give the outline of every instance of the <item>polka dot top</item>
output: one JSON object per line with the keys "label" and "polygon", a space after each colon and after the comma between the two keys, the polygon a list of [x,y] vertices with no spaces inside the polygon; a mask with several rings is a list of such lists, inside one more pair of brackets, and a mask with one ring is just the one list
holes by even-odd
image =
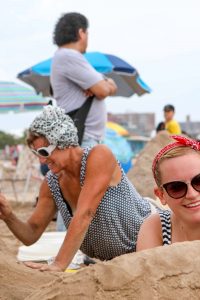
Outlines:
{"label": "polka dot top", "polygon": [[[151,208],[149,202],[140,196],[125,174],[120,165],[122,176],[121,181],[114,187],[109,187],[105,193],[96,211],[96,213],[89,227],[88,231],[80,248],[84,253],[91,257],[97,258],[101,260],[108,260],[123,254],[133,252],[135,251],[137,235],[143,221],[151,212]],[[73,216],[72,216],[70,207],[64,199],[60,188],[57,175],[55,175],[50,170],[46,176],[48,185],[50,189],[58,209],[61,213],[66,229],[68,227]],[[84,148],[81,164],[80,181],[81,186],[84,186],[85,173],[88,156],[91,148]]]}

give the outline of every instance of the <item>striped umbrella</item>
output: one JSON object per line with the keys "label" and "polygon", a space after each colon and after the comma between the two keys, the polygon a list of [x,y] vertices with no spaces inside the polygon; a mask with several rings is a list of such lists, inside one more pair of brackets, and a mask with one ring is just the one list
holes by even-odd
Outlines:
{"label": "striped umbrella", "polygon": [[10,82],[0,81],[0,113],[5,113],[10,111],[19,112],[31,111],[41,109],[48,103],[48,99],[43,98],[43,97],[38,95],[32,90],[26,87],[14,82]]}

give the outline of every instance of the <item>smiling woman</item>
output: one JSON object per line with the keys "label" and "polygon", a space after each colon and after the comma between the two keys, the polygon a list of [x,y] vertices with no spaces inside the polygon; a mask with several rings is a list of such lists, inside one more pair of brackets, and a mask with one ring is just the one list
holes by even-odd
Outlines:
{"label": "smiling woman", "polygon": [[154,191],[156,195],[160,200],[163,205],[167,205],[171,209],[159,213],[146,219],[140,230],[137,243],[137,250],[141,250],[163,245],[168,245],[172,243],[190,240],[200,240],[200,142],[179,136],[172,136],[177,142],[172,143],[161,149],[154,159],[152,170],[157,186]]}

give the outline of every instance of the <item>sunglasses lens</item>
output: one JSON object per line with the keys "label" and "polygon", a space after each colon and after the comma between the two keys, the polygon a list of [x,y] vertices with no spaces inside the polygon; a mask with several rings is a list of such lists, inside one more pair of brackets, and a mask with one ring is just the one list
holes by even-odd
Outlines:
{"label": "sunglasses lens", "polygon": [[165,189],[169,196],[175,199],[181,198],[184,197],[187,192],[187,184],[183,182],[175,181],[173,182],[167,183],[162,186],[165,188]]}
{"label": "sunglasses lens", "polygon": [[199,192],[200,192],[200,174],[196,176],[192,179],[191,184],[194,189]]}
{"label": "sunglasses lens", "polygon": [[38,149],[38,153],[40,156],[47,157],[49,156],[49,154],[47,150],[40,148],[42,149]]}

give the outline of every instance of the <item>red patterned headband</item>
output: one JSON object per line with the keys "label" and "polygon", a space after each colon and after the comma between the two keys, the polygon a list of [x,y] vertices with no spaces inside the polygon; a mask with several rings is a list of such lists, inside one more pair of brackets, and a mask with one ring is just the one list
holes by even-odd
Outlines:
{"label": "red patterned headband", "polygon": [[153,161],[152,167],[153,175],[156,181],[155,171],[156,165],[158,161],[159,161],[162,156],[170,150],[177,147],[183,146],[187,147],[191,147],[193,149],[197,151],[200,151],[200,142],[199,142],[195,140],[189,139],[185,137],[176,135],[172,135],[171,137],[177,141],[170,144],[169,144],[160,150],[155,157]]}

